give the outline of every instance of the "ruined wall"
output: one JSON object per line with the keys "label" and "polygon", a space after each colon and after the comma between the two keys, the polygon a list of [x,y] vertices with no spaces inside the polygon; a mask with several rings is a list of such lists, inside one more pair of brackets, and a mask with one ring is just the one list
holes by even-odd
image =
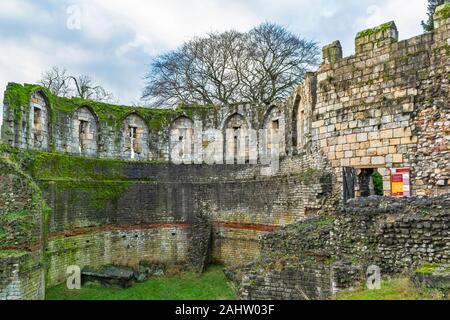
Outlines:
{"label": "ruined wall", "polygon": [[246,270],[239,287],[239,297],[243,300],[323,300],[329,298],[332,294],[332,290],[331,281],[332,277],[330,267],[323,265],[318,265],[288,261],[281,265],[269,265],[273,261],[269,261],[267,265],[260,269],[254,266]]}
{"label": "ruined wall", "polygon": [[41,197],[39,189],[29,176],[23,173],[13,162],[5,158],[0,158],[0,300],[43,299],[45,290],[44,269],[42,262],[43,254],[44,230],[43,226],[47,211]]}
{"label": "ruined wall", "polygon": [[[186,264],[190,259],[194,218],[199,211],[205,210],[212,227],[211,261],[234,265],[247,263],[266,251],[296,256],[300,252],[313,252],[314,256],[325,259],[341,254],[359,257],[379,257],[388,270],[397,270],[410,265],[411,259],[448,260],[448,217],[445,213],[430,218],[433,231],[421,220],[410,225],[404,220],[413,213],[407,211],[389,228],[378,231],[382,221],[391,221],[392,217],[385,212],[377,218],[362,211],[364,217],[344,215],[333,239],[325,233],[333,228],[329,225],[312,226],[320,232],[302,233],[303,239],[289,233],[274,234],[273,244],[266,237],[261,248],[260,241],[269,231],[329,212],[332,206],[342,202],[343,168],[353,167],[365,177],[368,169],[376,169],[383,177],[385,195],[391,195],[390,169],[404,167],[412,169],[412,195],[437,195],[449,192],[449,155],[448,54],[449,18],[445,12],[436,15],[436,31],[399,42],[395,23],[390,23],[359,33],[356,38],[356,54],[343,59],[339,41],[324,48],[324,62],[317,72],[307,74],[303,83],[286,102],[268,106],[240,105],[226,106],[182,107],[172,110],[117,106],[78,99],[57,98],[40,86],[9,84],[5,94],[2,139],[12,153],[21,153],[20,160],[42,189],[44,198],[53,211],[45,227],[48,231],[46,251],[48,286],[62,282],[67,264],[89,265],[120,264],[136,266],[142,259],[173,264]],[[342,279],[311,265],[302,265],[301,273],[276,274],[267,290],[262,289],[253,295],[263,298],[264,291],[277,290],[276,282],[287,289],[276,297],[298,290],[289,284],[293,281],[305,281],[306,296],[318,297],[332,290]],[[228,164],[205,165],[195,148],[209,144],[212,134],[207,132],[194,142],[186,160],[195,160],[196,165],[174,165],[175,143],[189,140],[199,127],[218,130],[226,137],[232,135],[231,143],[224,143],[222,152]],[[249,164],[250,136],[240,136],[241,129],[277,129],[282,132],[279,171],[273,172],[260,164]],[[29,245],[39,242],[16,230],[16,224],[7,222],[2,225],[10,228],[0,236],[25,246],[27,254],[35,251]],[[13,283],[22,263],[15,265],[9,253],[4,284]],[[238,166],[235,151],[239,145],[246,145],[244,162]],[[373,242],[365,243],[368,231],[378,246],[372,256]],[[327,275],[335,279],[328,291],[323,284]],[[332,192],[339,195],[332,204],[328,201]],[[439,249],[427,246],[435,241]],[[387,242],[378,241],[380,236],[386,236]],[[356,184],[357,195],[363,193]],[[6,179],[2,185],[12,185]],[[36,270],[25,266],[22,270]]]}
{"label": "ruined wall", "polygon": [[341,289],[352,287],[364,279],[367,268],[372,265],[380,267],[383,276],[410,272],[426,263],[444,264],[450,262],[450,199],[449,194],[434,198],[423,198],[401,199],[373,197],[350,201],[344,208],[334,210],[333,215],[327,218],[314,219],[280,229],[266,235],[261,242],[261,254],[262,258],[244,268],[237,271],[241,298],[283,299],[315,299],[328,298]]}
{"label": "ruined wall", "polygon": [[[310,121],[311,136],[303,128],[303,139],[325,155],[329,164],[334,170],[340,186],[343,187],[342,167],[367,168],[376,168],[383,177],[385,195],[391,195],[390,168],[409,168],[412,172],[412,195],[436,195],[448,193],[450,157],[449,146],[449,85],[448,72],[449,52],[448,41],[450,37],[449,24],[449,17],[442,13],[435,16],[437,28],[432,32],[398,42],[398,32],[393,21],[357,34],[355,42],[356,54],[343,58],[341,44],[337,41],[323,48],[323,63],[317,72],[310,75],[291,100],[299,110],[305,109]],[[304,118],[302,124],[307,126],[308,122]],[[300,135],[296,144],[302,144]],[[356,186],[357,194],[362,191]],[[304,101],[310,101],[305,108]]]}
{"label": "ruined wall", "polygon": [[[180,166],[100,161],[79,159],[78,168],[72,171],[65,161],[70,159],[63,156],[49,155],[47,159],[35,169],[41,177],[45,197],[54,210],[49,227],[50,232],[60,233],[68,230],[109,225],[122,226],[165,224],[182,225],[191,223],[200,206],[205,207],[214,229],[213,257],[216,261],[235,264],[251,260],[257,255],[259,239],[262,233],[306,218],[307,214],[316,215],[314,208],[320,207],[329,191],[329,181],[323,173],[315,171],[291,171],[292,175],[275,177],[275,181],[259,176],[260,168],[256,166],[245,166],[238,168],[231,166]],[[50,176],[51,172],[58,172],[59,176],[57,180]],[[81,175],[87,180],[73,181]],[[117,181],[103,181],[112,178]],[[88,177],[96,179],[90,182]]]}

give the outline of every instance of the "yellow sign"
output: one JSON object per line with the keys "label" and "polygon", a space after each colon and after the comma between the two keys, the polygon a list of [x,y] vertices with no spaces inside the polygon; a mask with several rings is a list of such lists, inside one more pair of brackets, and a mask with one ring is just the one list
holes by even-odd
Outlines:
{"label": "yellow sign", "polygon": [[404,183],[402,182],[393,182],[392,185],[392,193],[396,194],[400,194],[404,192]]}

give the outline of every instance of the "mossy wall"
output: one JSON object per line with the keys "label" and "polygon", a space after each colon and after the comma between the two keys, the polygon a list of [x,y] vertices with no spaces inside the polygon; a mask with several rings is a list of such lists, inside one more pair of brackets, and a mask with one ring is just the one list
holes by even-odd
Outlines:
{"label": "mossy wall", "polygon": [[[251,165],[237,166],[221,165],[179,166],[156,162],[137,162],[79,157],[66,154],[17,149],[2,145],[1,149],[15,167],[24,169],[37,184],[33,190],[34,195],[42,195],[51,211],[45,222],[45,249],[42,264],[45,268],[46,287],[64,282],[67,267],[73,265],[97,267],[112,264],[136,267],[142,261],[163,263],[169,265],[188,265],[187,255],[192,244],[192,225],[198,212],[205,212],[213,228],[213,238],[211,252],[212,261],[233,265],[241,264],[252,260],[259,255],[259,240],[263,234],[317,213],[329,191],[329,181],[324,171],[306,169],[306,161],[290,161],[282,162],[279,175],[270,178],[261,175],[261,167]],[[22,218],[22,213],[16,212],[17,219]]]}
{"label": "mossy wall", "polygon": [[21,170],[18,164],[0,154],[0,300],[33,299],[43,299],[45,292],[44,270],[45,272],[43,249],[45,245],[46,223],[50,212],[41,196],[41,191],[32,178]]}

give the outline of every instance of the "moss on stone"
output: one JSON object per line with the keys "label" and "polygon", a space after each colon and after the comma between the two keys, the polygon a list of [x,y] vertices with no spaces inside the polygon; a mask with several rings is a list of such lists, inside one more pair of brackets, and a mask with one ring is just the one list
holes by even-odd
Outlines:
{"label": "moss on stone", "polygon": [[66,98],[54,96],[51,92],[42,86],[31,84],[25,84],[9,83],[5,92],[4,104],[13,112],[15,124],[19,124],[23,118],[23,108],[29,106],[32,94],[38,91],[43,92],[47,99],[51,112],[50,123],[54,119],[58,119],[62,115],[71,116],[78,108],[86,106],[92,108],[100,123],[101,127],[110,127],[119,132],[123,121],[129,114],[136,114],[143,118],[149,127],[150,132],[160,132],[164,127],[168,127],[171,121],[177,117],[187,113],[192,116],[195,114],[205,115],[213,106],[181,106],[176,109],[150,108],[137,106],[129,106],[117,105],[76,98]]}
{"label": "moss on stone", "polygon": [[428,274],[432,274],[438,269],[440,265],[436,263],[428,263],[423,265],[418,269],[416,271],[417,273]]}
{"label": "moss on stone", "polygon": [[446,3],[441,5],[436,8],[435,14],[437,17],[445,19],[450,18],[450,2],[448,2]]}
{"label": "moss on stone", "polygon": [[18,258],[23,256],[29,253],[27,251],[17,250],[0,250],[0,259],[3,258]]}
{"label": "moss on stone", "polygon": [[438,271],[448,273],[450,273],[450,266],[442,264],[436,263],[427,263],[423,265],[418,269],[417,268],[416,273],[428,275],[431,275],[437,272]]}
{"label": "moss on stone", "polygon": [[359,39],[364,37],[373,35],[379,33],[387,31],[393,28],[395,28],[395,23],[392,21],[381,25],[374,28],[368,29],[362,31],[357,34],[356,39]]}
{"label": "moss on stone", "polygon": [[0,226],[0,242],[2,242],[5,238],[6,240],[6,232],[2,226]]}
{"label": "moss on stone", "polygon": [[82,181],[63,180],[54,182],[59,192],[63,192],[67,190],[75,190],[78,192],[82,192],[86,193],[85,201],[86,200],[92,208],[99,210],[104,209],[107,203],[113,203],[119,199],[122,194],[135,184],[133,181],[92,181],[94,182]]}

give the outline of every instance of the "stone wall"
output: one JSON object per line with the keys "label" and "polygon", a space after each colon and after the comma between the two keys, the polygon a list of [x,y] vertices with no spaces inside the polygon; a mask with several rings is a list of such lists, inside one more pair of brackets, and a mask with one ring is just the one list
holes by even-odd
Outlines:
{"label": "stone wall", "polygon": [[331,286],[330,287],[331,276],[330,267],[323,265],[317,265],[306,263],[288,261],[283,264],[270,266],[270,262],[266,262],[266,266],[273,267],[275,270],[270,270],[259,269],[254,266],[246,270],[239,288],[239,295],[242,300],[321,300],[326,299],[332,295]]}
{"label": "stone wall", "polygon": [[391,198],[373,197],[351,201],[344,207],[334,211],[333,215],[327,218],[314,219],[284,228],[266,235],[261,242],[261,259],[235,271],[241,297],[245,299],[316,299],[329,298],[339,290],[352,287],[365,279],[365,270],[372,265],[380,267],[383,276],[410,272],[424,264],[444,264],[450,262],[450,196],[446,195],[435,198],[395,199]]}
{"label": "stone wall", "polygon": [[[56,97],[40,86],[9,84],[5,93],[2,147],[30,173],[40,189],[16,167],[3,161],[0,179],[0,249],[7,262],[0,279],[3,292],[12,298],[28,297],[28,289],[21,289],[16,274],[34,273],[30,287],[40,288],[36,270],[41,270],[30,261],[30,267],[13,262],[18,257],[23,259],[43,250],[46,241],[47,286],[63,282],[66,267],[71,264],[100,266],[106,264],[138,265],[143,260],[160,263],[201,265],[205,259],[192,259],[193,252],[206,252],[203,246],[193,247],[192,242],[206,229],[196,224],[196,217],[205,207],[212,232],[210,260],[229,265],[245,264],[259,256],[281,254],[301,259],[268,276],[271,280],[267,282],[257,272],[251,277],[262,288],[247,283],[249,297],[266,298],[273,290],[276,298],[288,296],[308,298],[321,297],[352,281],[359,267],[346,260],[357,259],[363,264],[376,262],[388,272],[398,272],[423,261],[439,262],[448,260],[448,205],[446,199],[422,203],[418,199],[394,201],[375,198],[350,202],[342,213],[336,213],[334,225],[325,218],[310,220],[329,213],[341,203],[343,187],[353,188],[356,197],[373,192],[369,176],[374,169],[383,176],[383,194],[392,195],[390,169],[406,168],[411,170],[411,195],[439,195],[449,193],[449,143],[448,64],[450,19],[442,12],[435,15],[436,28],[433,32],[399,42],[395,23],[389,23],[359,33],[356,38],[356,54],[344,58],[338,41],[323,49],[323,63],[317,72],[307,74],[304,81],[287,101],[273,105],[191,106],[171,110],[111,105],[89,101]],[[261,157],[252,164],[253,136],[242,129],[268,129],[281,131],[280,169],[274,170],[262,164]],[[226,162],[207,166],[199,150],[215,141],[217,132],[230,139],[217,147]],[[28,203],[41,203],[40,192],[53,213],[47,218],[42,207],[28,209]],[[177,146],[181,142],[187,147],[180,165]],[[354,174],[355,185],[349,186],[343,171]],[[234,151],[244,145],[243,160]],[[305,255],[316,258],[311,264],[303,261]],[[305,282],[300,290],[291,281]],[[324,265],[336,258],[339,264]],[[266,235],[290,224],[294,226]],[[37,290],[34,297],[41,297],[41,291]],[[330,287],[325,285],[328,276]]]}
{"label": "stone wall", "polygon": [[0,300],[37,299],[43,299],[45,290],[44,269],[42,262],[44,239],[44,223],[47,212],[46,207],[41,197],[39,189],[32,179],[19,169],[16,164],[7,159],[0,158]]}
{"label": "stone wall", "polygon": [[[108,228],[131,230],[137,226],[141,229],[166,227],[187,229],[184,243],[188,242],[191,227],[196,219],[196,214],[204,208],[208,208],[207,216],[213,228],[212,249],[212,261],[234,265],[248,262],[258,256],[260,238],[266,232],[316,215],[330,191],[330,180],[325,173],[317,171],[292,171],[288,174],[275,177],[271,179],[259,175],[261,168],[249,165],[241,168],[223,165],[211,166],[184,166],[160,165],[128,162],[102,161],[79,158],[78,167],[81,172],[75,170],[65,161],[74,162],[74,158],[58,155],[46,154],[41,163],[34,162],[35,177],[39,180],[46,200],[53,210],[48,227],[51,236],[67,237],[80,232],[90,233],[90,228],[103,230]],[[161,237],[160,246],[164,245],[165,239]],[[58,173],[52,176],[51,172]]]}
{"label": "stone wall", "polygon": [[[316,215],[329,194],[330,176],[325,172],[310,169],[300,160],[290,159],[282,162],[279,176],[271,177],[261,176],[261,166],[246,165],[242,166],[217,165],[181,166],[154,163],[91,159],[60,154],[6,149],[8,157],[15,159],[25,168],[39,185],[31,194],[42,195],[52,212],[46,221],[45,254],[40,265],[45,267],[47,287],[62,283],[66,278],[66,268],[72,265],[98,267],[112,264],[137,268],[141,262],[164,264],[169,267],[180,266],[198,270],[210,261],[230,265],[246,264],[259,256],[259,242],[263,235],[278,228]],[[30,196],[23,187],[23,183],[3,179],[2,188],[19,188],[20,190],[5,189],[4,196],[13,193],[18,197],[7,200],[17,206],[22,200],[21,193]],[[35,250],[36,240],[25,238],[20,248],[29,252]],[[198,223],[198,213],[203,213],[210,227]],[[8,229],[7,235],[12,237],[15,233]],[[6,279],[14,281],[11,274]],[[209,229],[211,240],[206,236]]]}
{"label": "stone wall", "polygon": [[[296,109],[294,113],[300,122],[300,114],[303,109],[310,123],[302,118],[301,123],[310,128],[299,130],[304,135],[298,137],[298,141],[304,140],[325,155],[338,180],[339,192],[343,187],[342,167],[352,167],[357,169],[376,168],[383,177],[385,195],[391,196],[390,168],[408,168],[412,170],[411,183],[412,195],[436,195],[449,193],[449,129],[450,119],[448,65],[449,58],[450,18],[438,13],[435,17],[437,28],[432,32],[398,42],[398,30],[393,22],[358,33],[355,41],[356,54],[344,58],[339,40],[323,48],[323,63],[317,72],[310,75],[290,100]],[[356,193],[361,192],[356,185]]]}

